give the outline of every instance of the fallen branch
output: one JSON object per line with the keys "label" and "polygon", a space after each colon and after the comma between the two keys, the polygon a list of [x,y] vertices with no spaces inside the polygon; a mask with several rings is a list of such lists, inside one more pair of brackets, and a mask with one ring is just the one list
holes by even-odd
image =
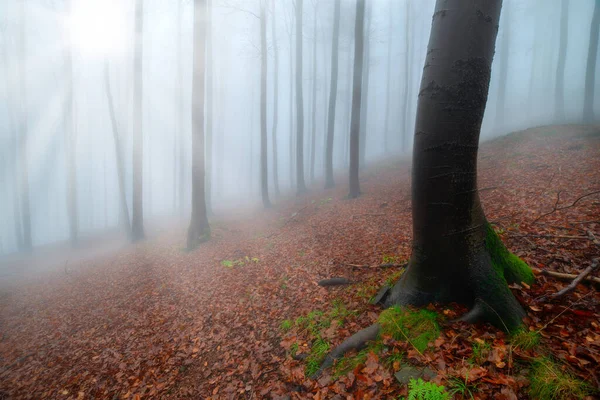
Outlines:
{"label": "fallen branch", "polygon": [[[577,275],[545,270],[535,268],[531,268],[533,272],[539,275],[543,275],[552,277],[563,280],[571,280],[577,278]],[[600,284],[600,278],[586,276],[584,279],[585,281],[593,283]]]}
{"label": "fallen branch", "polygon": [[386,263],[375,265],[360,265],[356,264],[340,263],[340,265],[347,266],[355,268],[397,268],[406,267],[406,263],[402,264],[392,263]]}
{"label": "fallen branch", "polygon": [[547,238],[552,238],[573,239],[583,239],[587,240],[590,238],[587,236],[583,236],[561,235],[552,235],[530,234],[510,234],[509,232],[509,236],[516,237],[526,237]]}
{"label": "fallen branch", "polygon": [[334,277],[336,278],[332,278],[321,280],[318,283],[319,286],[325,287],[336,286],[352,284],[353,282],[350,280],[346,278],[340,277]]}
{"label": "fallen branch", "polygon": [[352,216],[353,219],[364,216],[386,216],[386,214],[382,213],[368,213],[364,214],[357,214]]}
{"label": "fallen branch", "polygon": [[551,295],[542,297],[539,301],[543,301],[547,298],[554,299],[559,298],[570,292],[574,290],[579,283],[594,270],[598,269],[600,259],[597,258],[592,261],[592,264],[579,274],[570,284],[559,291]]}
{"label": "fallen branch", "polygon": [[532,223],[535,223],[539,220],[555,212],[573,207],[581,200],[586,197],[596,194],[600,193],[600,189],[583,195],[577,198],[574,202],[569,205],[561,207],[557,207],[560,200],[560,195],[562,191],[557,192],[557,198],[554,205],[552,210],[546,213],[541,215],[535,219]]}

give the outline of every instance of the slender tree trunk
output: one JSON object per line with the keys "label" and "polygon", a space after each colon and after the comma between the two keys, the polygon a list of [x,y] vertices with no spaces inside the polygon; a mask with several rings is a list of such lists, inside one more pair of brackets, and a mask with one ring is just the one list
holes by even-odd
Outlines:
{"label": "slender tree trunk", "polygon": [[590,29],[590,35],[588,51],[585,85],[584,110],[583,116],[584,122],[591,123],[595,121],[594,108],[595,76],[598,45],[598,38],[600,23],[600,0],[595,0],[594,11]]}
{"label": "slender tree trunk", "polygon": [[277,153],[278,149],[277,142],[278,112],[279,105],[278,99],[279,67],[279,51],[277,43],[276,22],[275,13],[276,11],[275,0],[272,0],[272,8],[273,16],[271,24],[274,59],[274,67],[273,80],[274,84],[273,93],[273,111],[272,134],[273,167],[273,176],[275,193],[276,197],[280,195],[278,168],[278,157]]}
{"label": "slender tree trunk", "polygon": [[303,79],[303,56],[302,58],[303,48],[303,0],[296,0],[296,92],[297,122],[296,149],[296,179],[297,195],[302,194],[306,192],[306,188],[304,178],[304,116],[303,93],[302,81]]}
{"label": "slender tree trunk", "polygon": [[357,0],[356,10],[355,31],[355,43],[354,60],[353,83],[352,110],[351,121],[350,146],[349,188],[349,198],[355,198],[360,195],[359,176],[359,141],[360,129],[361,107],[363,72],[364,48],[364,42],[365,38],[364,34],[365,0]]}
{"label": "slender tree trunk", "polygon": [[207,31],[206,35],[207,39],[206,84],[206,171],[206,202],[207,212],[210,216],[212,213],[212,182],[213,160],[213,52],[213,25],[212,21],[213,17],[212,4],[212,0],[207,0]]}
{"label": "slender tree trunk", "polygon": [[267,43],[267,31],[266,33],[267,19],[266,4],[261,1],[260,20],[261,46],[261,91],[260,108],[261,140],[260,144],[261,150],[261,166],[260,170],[261,184],[261,196],[264,208],[270,208],[271,204],[268,191],[268,157],[267,134],[267,56],[268,52]]}
{"label": "slender tree trunk", "polygon": [[205,192],[205,150],[204,145],[205,103],[206,29],[206,19],[207,11],[206,0],[194,0],[193,78],[192,87],[192,212],[187,239],[187,249],[191,250],[210,238],[210,227],[208,222]]}
{"label": "slender tree trunk", "polygon": [[370,40],[371,18],[371,3],[367,1],[366,5],[365,16],[366,22],[364,44],[364,56],[363,67],[362,96],[360,114],[359,150],[360,168],[364,167],[366,158],[366,146],[368,111],[369,102],[368,98],[369,94],[370,66]]}
{"label": "slender tree trunk", "polygon": [[20,5],[20,19],[19,41],[20,91],[20,137],[19,156],[21,177],[20,185],[21,208],[23,239],[23,250],[28,251],[32,251],[32,236],[30,206],[29,189],[28,156],[29,141],[26,87],[27,78],[26,71],[26,46],[25,35],[26,25],[25,0],[21,0]]}
{"label": "slender tree trunk", "polygon": [[120,219],[124,225],[123,227],[128,236],[131,236],[131,226],[126,196],[125,175],[125,170],[123,156],[123,150],[120,142],[120,138],[116,116],[110,84],[109,67],[108,60],[105,60],[104,69],[105,88],[106,92],[110,117],[112,128],[115,152],[115,156],[117,165],[117,173],[119,189]]}
{"label": "slender tree trunk", "polygon": [[315,175],[316,128],[316,114],[317,92],[317,2],[314,5],[314,13],[313,17],[314,21],[313,36],[314,40],[313,47],[313,58],[312,75],[313,79],[312,94],[312,118],[311,125],[312,123],[311,132],[312,130],[311,139],[310,162],[310,177],[311,183],[314,183]]}
{"label": "slender tree trunk", "polygon": [[344,118],[345,124],[344,128],[345,138],[344,163],[344,167],[349,167],[350,157],[350,125],[352,110],[352,104],[353,82],[354,77],[353,74],[353,55],[350,49],[348,53],[347,72],[347,85],[348,91],[346,113],[346,118]]}
{"label": "slender tree trunk", "polygon": [[493,55],[502,0],[454,0],[452,10],[448,10],[446,1],[438,0],[433,18],[426,62],[421,83],[415,131],[415,144],[413,154],[412,202],[413,206],[413,250],[408,269],[386,299],[386,305],[399,304],[423,305],[432,302],[459,302],[474,308],[463,318],[469,321],[486,320],[501,328],[512,330],[521,325],[525,313],[509,289],[507,282],[533,281],[533,274],[523,262],[509,253],[486,220],[478,195],[476,165],[480,129],[488,93]]}
{"label": "slender tree trunk", "polygon": [[503,26],[500,56],[499,75],[498,96],[496,102],[496,106],[495,127],[497,130],[505,125],[505,112],[506,106],[505,102],[508,70],[509,53],[510,49],[510,16],[508,2],[504,4],[502,21],[504,22]]}
{"label": "slender tree trunk", "polygon": [[566,57],[568,38],[568,19],[569,15],[568,10],[568,0],[561,0],[560,29],[559,50],[556,74],[555,95],[555,119],[557,123],[565,123],[564,98],[564,86]]}
{"label": "slender tree trunk", "polygon": [[[289,145],[290,179],[290,187],[293,188],[294,186],[294,166],[295,164],[294,139],[293,112],[293,88],[294,84],[293,73],[293,43],[292,26],[290,26],[290,43],[289,64],[290,79],[289,81],[290,85],[289,90],[289,130],[290,134]],[[293,23],[290,21],[290,25]]]}
{"label": "slender tree trunk", "polygon": [[403,115],[402,124],[403,128],[401,150],[404,154],[408,149],[409,135],[408,123],[409,117],[409,87],[411,83],[411,62],[410,51],[411,47],[410,45],[412,33],[412,26],[410,22],[410,1],[406,0],[405,19],[405,43],[404,70],[405,74],[404,78],[403,99]]}
{"label": "slender tree trunk", "polygon": [[132,233],[131,237],[134,242],[144,238],[143,212],[143,161],[142,102],[142,77],[143,71],[142,67],[143,47],[143,0],[136,0],[135,21],[135,27],[134,80],[134,89],[133,142],[133,190],[132,213]]}
{"label": "slender tree trunk", "polygon": [[334,144],[335,122],[337,99],[339,52],[340,11],[341,5],[341,0],[335,0],[334,11],[334,21],[332,41],[331,68],[331,81],[329,99],[329,108],[327,126],[326,159],[325,166],[326,179],[325,188],[330,188],[335,186],[333,171],[333,152]]}
{"label": "slender tree trunk", "polygon": [[387,81],[386,90],[386,107],[384,121],[384,153],[389,153],[390,149],[389,142],[389,124],[390,120],[391,98],[392,79],[391,76],[392,54],[393,21],[393,8],[394,2],[390,1],[390,8],[388,11],[388,37],[387,48],[386,83]]}
{"label": "slender tree trunk", "polygon": [[178,0],[177,5],[177,88],[178,94],[176,103],[177,111],[176,116],[179,129],[179,178],[178,185],[179,209],[180,217],[183,217],[185,210],[185,188],[188,186],[184,184],[185,180],[185,151],[186,147],[184,117],[184,95],[185,91],[183,85],[183,60],[182,37],[183,14],[182,7],[183,0]]}

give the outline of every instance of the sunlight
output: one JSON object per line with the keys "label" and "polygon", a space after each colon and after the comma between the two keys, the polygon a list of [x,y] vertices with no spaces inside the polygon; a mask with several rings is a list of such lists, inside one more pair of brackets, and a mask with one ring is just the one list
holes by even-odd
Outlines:
{"label": "sunlight", "polygon": [[79,51],[87,56],[98,56],[102,57],[111,54],[122,52],[128,47],[129,38],[125,16],[125,11],[120,2],[114,1],[110,1],[88,0],[89,1],[79,1],[73,4],[72,14],[67,20],[67,28],[70,29],[72,46]]}

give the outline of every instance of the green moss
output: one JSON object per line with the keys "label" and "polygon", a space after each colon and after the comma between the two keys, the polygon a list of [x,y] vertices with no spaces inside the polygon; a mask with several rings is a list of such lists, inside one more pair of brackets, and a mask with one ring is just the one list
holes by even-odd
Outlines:
{"label": "green moss", "polygon": [[280,329],[285,332],[289,331],[292,328],[293,324],[291,320],[283,320],[280,325]]}
{"label": "green moss", "polygon": [[334,373],[334,377],[339,377],[345,375],[349,372],[354,370],[359,365],[365,364],[369,353],[380,354],[384,347],[382,341],[375,341],[377,342],[370,343],[369,346],[355,354],[356,355],[345,356],[339,359],[336,363],[333,368]]}
{"label": "green moss", "polygon": [[329,343],[325,340],[318,338],[313,344],[309,355],[306,360],[305,374],[309,377],[318,371],[323,360],[329,351],[330,347]]}
{"label": "green moss", "polygon": [[534,348],[539,344],[540,340],[540,336],[539,332],[535,331],[530,331],[522,329],[515,332],[511,337],[511,343],[516,347],[524,350],[528,350]]}
{"label": "green moss", "polygon": [[397,340],[408,340],[419,352],[423,352],[427,347],[429,343],[433,341],[439,336],[440,332],[439,326],[437,322],[437,313],[425,309],[421,309],[417,311],[412,311],[408,309],[397,306],[393,306],[385,310],[381,313],[378,321],[381,326],[381,333],[390,335]]}
{"label": "green moss", "polygon": [[526,263],[507,249],[491,225],[487,223],[486,242],[486,248],[491,256],[493,267],[498,274],[505,279],[507,283],[517,283],[524,282],[531,285],[535,279],[534,274]]}
{"label": "green moss", "polygon": [[530,378],[529,394],[532,398],[542,400],[555,400],[582,399],[591,393],[593,388],[576,378],[569,373],[562,370],[558,365],[548,358],[538,358],[533,362]]}

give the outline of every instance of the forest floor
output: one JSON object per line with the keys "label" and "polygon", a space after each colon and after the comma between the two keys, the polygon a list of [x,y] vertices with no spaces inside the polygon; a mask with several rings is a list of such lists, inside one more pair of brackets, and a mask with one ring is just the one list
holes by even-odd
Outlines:
{"label": "forest floor", "polygon": [[[283,199],[272,210],[218,217],[212,222],[213,238],[195,251],[185,252],[185,227],[172,227],[138,244],[114,249],[109,253],[75,261],[39,276],[0,287],[0,398],[52,399],[241,398],[388,399],[407,394],[406,385],[399,384],[393,374],[408,364],[429,368],[435,381],[454,391],[456,398],[526,399],[537,359],[551,354],[555,364],[546,368],[556,377],[564,372],[585,381],[591,389],[600,387],[600,285],[583,284],[556,301],[538,299],[570,284],[538,273],[535,285],[513,285],[512,291],[528,311],[526,322],[536,346],[521,345],[491,326],[451,322],[463,309],[458,306],[431,305],[442,331],[422,352],[411,342],[384,337],[384,346],[358,355],[345,371],[327,371],[315,382],[304,375],[318,359],[314,349],[337,345],[353,333],[375,322],[382,310],[368,301],[386,281],[399,277],[400,268],[352,267],[347,264],[375,266],[384,262],[402,263],[409,257],[411,236],[410,160],[388,160],[369,167],[361,177],[361,198],[348,201],[345,177],[338,178],[338,188],[326,191],[316,186],[304,197]],[[600,190],[600,131],[598,127],[556,126],[524,130],[481,145],[478,180],[485,211],[509,249],[535,268],[578,275],[600,255],[600,193],[583,196]],[[320,279],[343,276],[355,282],[349,286],[325,288],[316,285]]]}

